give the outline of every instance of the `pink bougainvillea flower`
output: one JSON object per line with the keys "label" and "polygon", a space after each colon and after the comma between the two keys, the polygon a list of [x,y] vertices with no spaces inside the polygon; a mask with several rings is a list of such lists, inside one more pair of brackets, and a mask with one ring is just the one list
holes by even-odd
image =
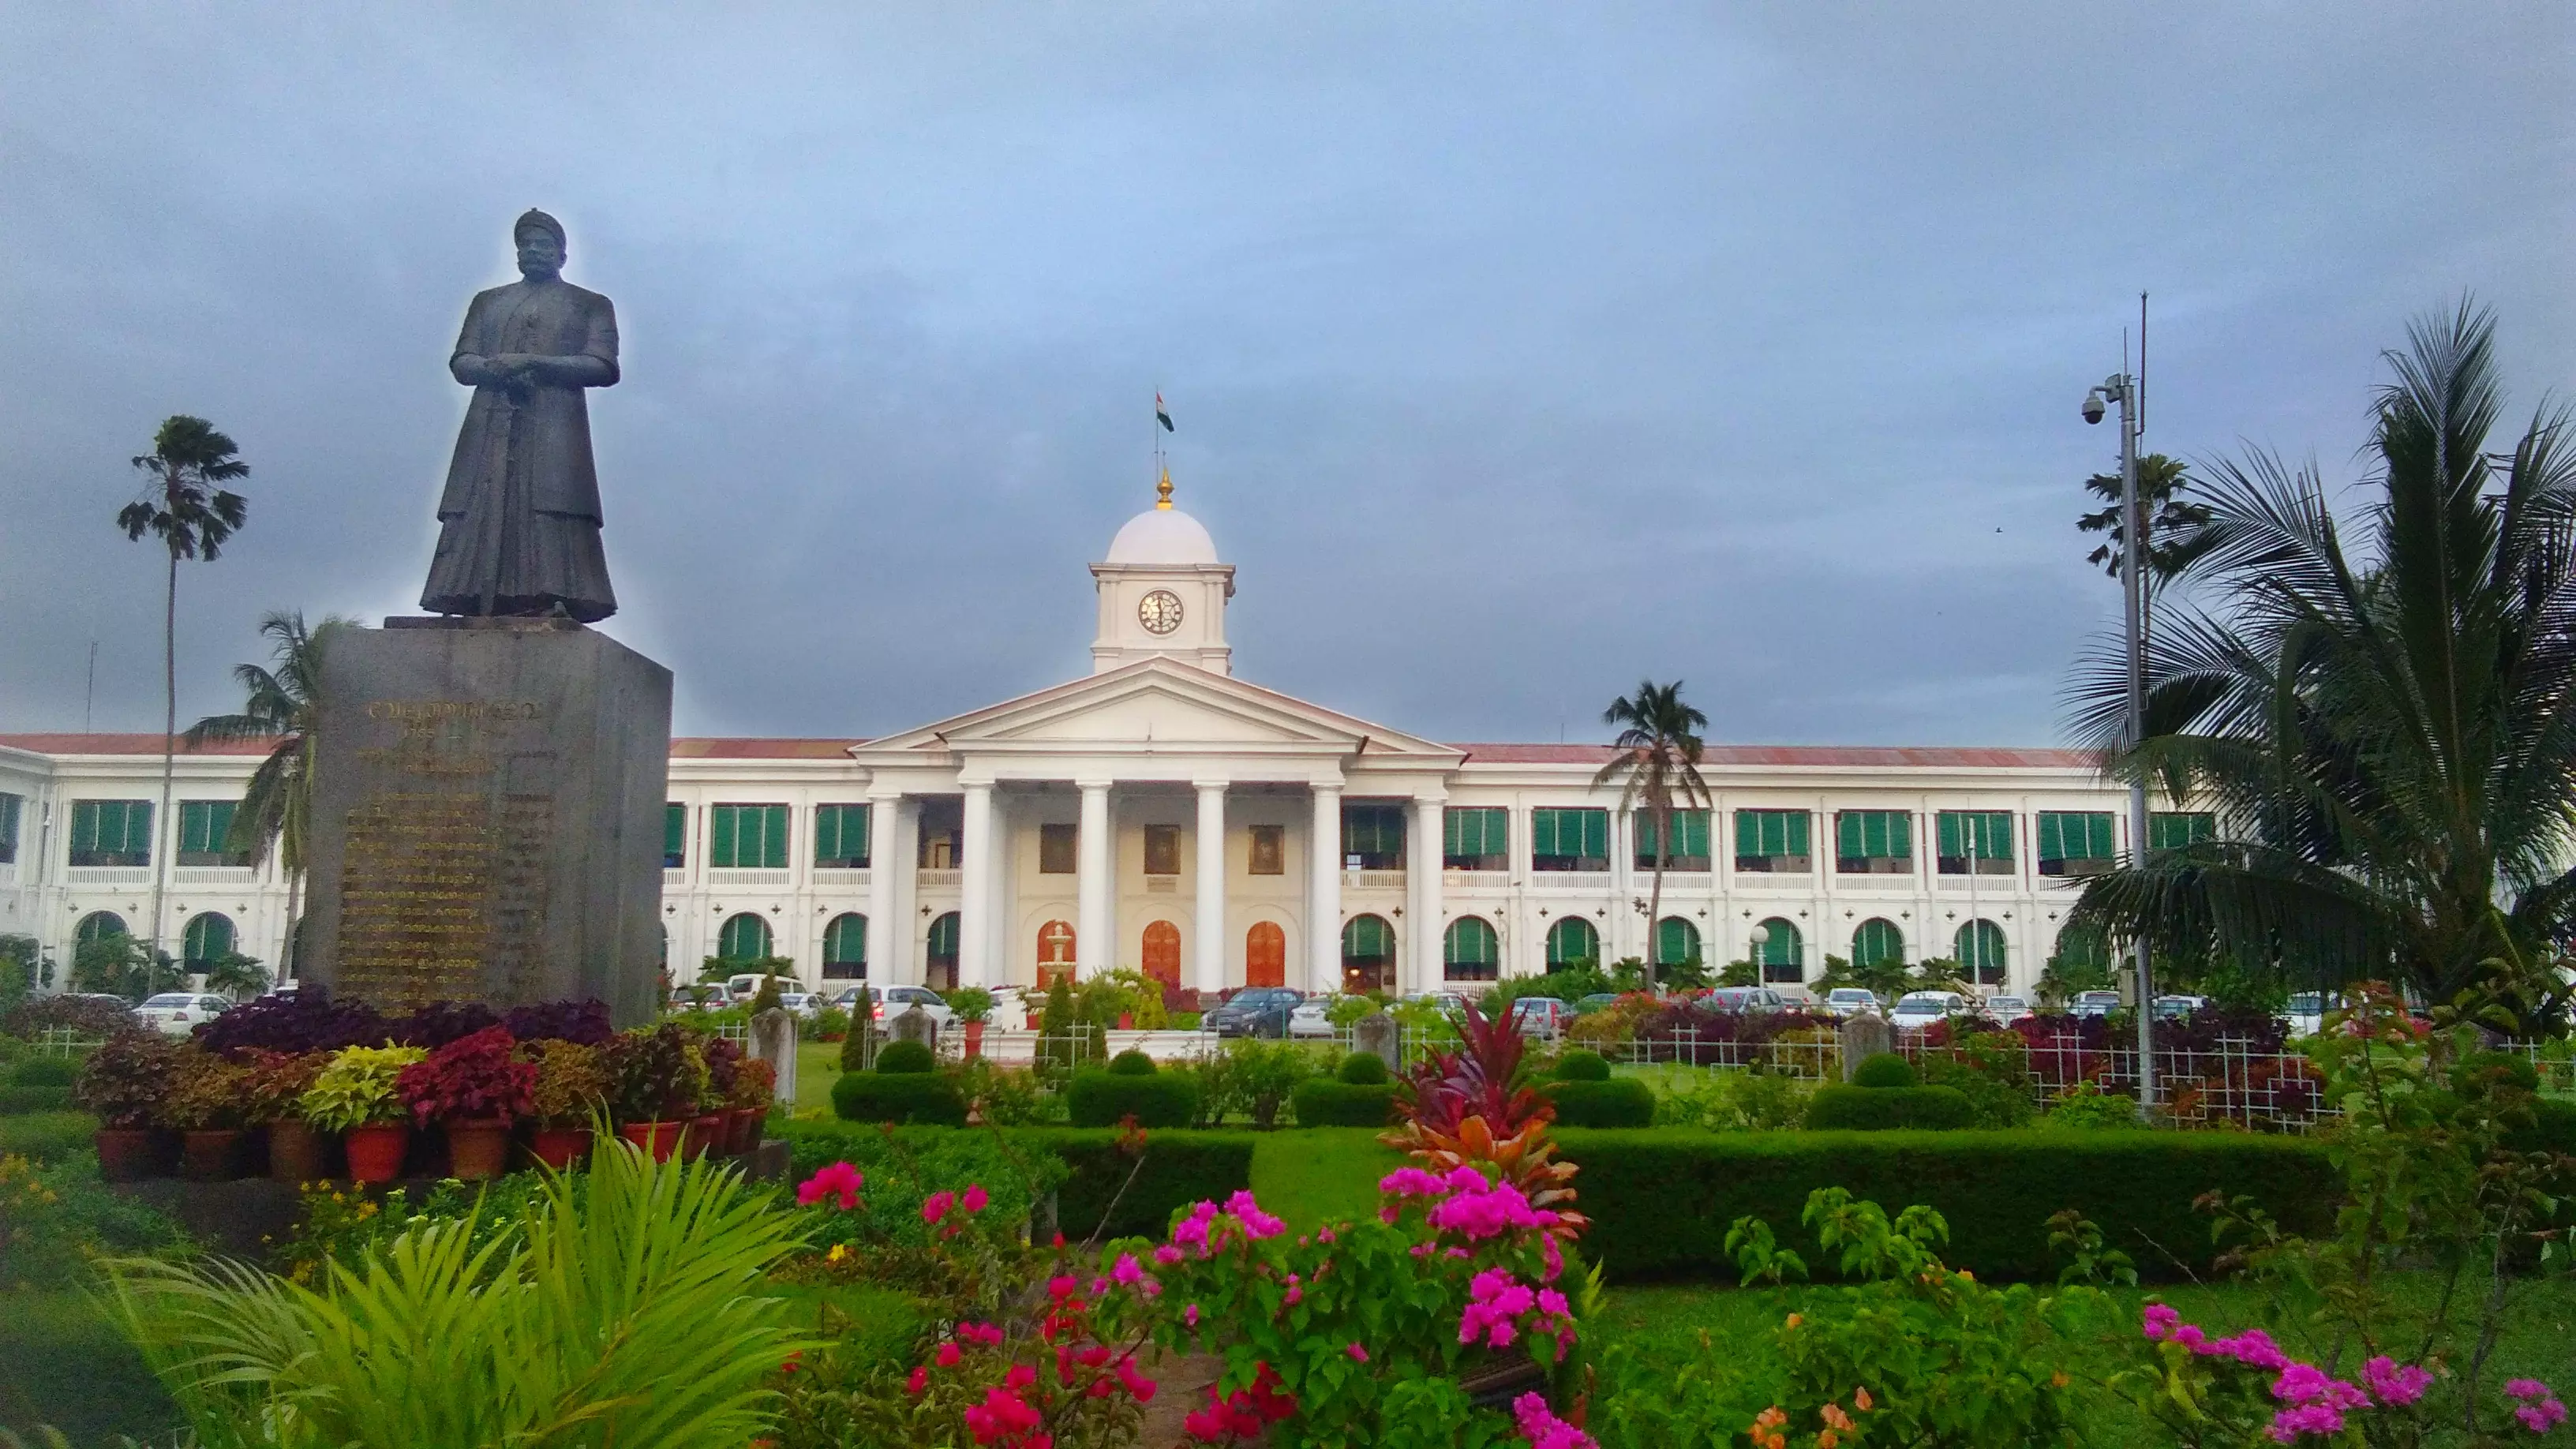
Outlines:
{"label": "pink bougainvillea flower", "polygon": [[852,1163],[840,1161],[825,1166],[797,1188],[797,1199],[801,1205],[811,1206],[827,1198],[834,1199],[841,1210],[847,1211],[856,1209],[864,1180],[863,1175]]}
{"label": "pink bougainvillea flower", "polygon": [[965,1211],[971,1214],[983,1211],[988,1204],[989,1197],[985,1189],[979,1184],[969,1184],[960,1201]]}
{"label": "pink bougainvillea flower", "polygon": [[1154,1257],[1158,1266],[1169,1267],[1182,1262],[1185,1256],[1178,1247],[1168,1243],[1155,1247]]}
{"label": "pink bougainvillea flower", "polygon": [[1356,1362],[1364,1364],[1369,1362],[1369,1354],[1363,1345],[1355,1341],[1346,1346],[1346,1353]]}
{"label": "pink bougainvillea flower", "polygon": [[909,1376],[906,1386],[907,1393],[917,1397],[926,1391],[927,1383],[927,1366],[916,1366]]}
{"label": "pink bougainvillea flower", "polygon": [[920,1211],[923,1221],[929,1224],[938,1224],[955,1204],[955,1195],[949,1191],[943,1190],[932,1194],[924,1202]]}
{"label": "pink bougainvillea flower", "polygon": [[1006,1389],[1016,1394],[1034,1386],[1037,1377],[1033,1368],[1023,1364],[1015,1364],[1007,1371],[1003,1382]]}
{"label": "pink bougainvillea flower", "polygon": [[1522,1394],[1512,1403],[1514,1417],[1522,1435],[1528,1439],[1533,1449],[1597,1449],[1596,1441],[1573,1426],[1557,1418],[1549,1408],[1543,1396],[1536,1392]]}
{"label": "pink bougainvillea flower", "polygon": [[2432,1374],[2418,1366],[2399,1366],[2383,1354],[2368,1360],[2364,1366],[2364,1380],[2372,1396],[2384,1405],[2401,1406],[2413,1404],[2428,1391],[2433,1381]]}
{"label": "pink bougainvillea flower", "polygon": [[1115,1365],[1113,1371],[1119,1383],[1135,1401],[1141,1404],[1151,1402],[1159,1387],[1156,1381],[1143,1377],[1135,1367],[1132,1359],[1122,1356]]}
{"label": "pink bougainvillea flower", "polygon": [[1195,1302],[1185,1306],[1183,1317],[1186,1326],[1193,1328],[1197,1326],[1200,1316],[1200,1308]]}
{"label": "pink bougainvillea flower", "polygon": [[2143,1311],[2142,1335],[2151,1340],[2163,1340],[2172,1337],[2180,1322],[2179,1312],[2166,1304],[2148,1304]]}
{"label": "pink bougainvillea flower", "polygon": [[940,1368],[955,1367],[963,1356],[959,1345],[953,1342],[943,1342],[938,1347],[935,1354],[935,1361]]}
{"label": "pink bougainvillea flower", "polygon": [[1133,1254],[1122,1253],[1114,1262],[1110,1276],[1112,1280],[1123,1286],[1132,1286],[1144,1278],[1143,1270]]}

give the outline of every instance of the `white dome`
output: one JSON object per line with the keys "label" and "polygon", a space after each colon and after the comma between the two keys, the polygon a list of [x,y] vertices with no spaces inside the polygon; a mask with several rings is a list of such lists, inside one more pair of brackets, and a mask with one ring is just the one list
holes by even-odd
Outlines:
{"label": "white dome", "polygon": [[1214,565],[1220,561],[1211,536],[1199,522],[1182,511],[1158,507],[1136,515],[1121,528],[1111,543],[1105,563],[1128,565],[1169,566]]}

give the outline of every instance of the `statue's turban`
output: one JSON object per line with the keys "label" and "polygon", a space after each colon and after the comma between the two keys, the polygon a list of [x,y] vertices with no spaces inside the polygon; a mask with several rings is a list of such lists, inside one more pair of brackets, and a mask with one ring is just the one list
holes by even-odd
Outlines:
{"label": "statue's turban", "polygon": [[531,208],[516,220],[513,229],[513,237],[532,227],[543,230],[551,235],[560,249],[567,245],[566,233],[560,222],[542,210]]}

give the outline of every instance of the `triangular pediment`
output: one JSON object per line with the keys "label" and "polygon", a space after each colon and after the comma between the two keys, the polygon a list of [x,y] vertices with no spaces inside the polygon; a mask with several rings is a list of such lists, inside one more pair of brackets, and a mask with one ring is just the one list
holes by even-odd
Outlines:
{"label": "triangular pediment", "polygon": [[1380,757],[1417,757],[1427,764],[1455,763],[1463,752],[1177,661],[1154,658],[871,742],[852,751],[861,760],[989,751],[1021,753],[1057,745],[1069,751],[1231,749]]}

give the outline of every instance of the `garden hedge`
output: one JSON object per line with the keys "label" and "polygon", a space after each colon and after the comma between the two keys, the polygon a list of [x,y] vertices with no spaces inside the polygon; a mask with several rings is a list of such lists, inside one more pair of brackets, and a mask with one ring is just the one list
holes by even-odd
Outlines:
{"label": "garden hedge", "polygon": [[1195,1084],[1186,1077],[1150,1071],[1146,1074],[1119,1071],[1114,1063],[1109,1070],[1077,1072],[1065,1093],[1069,1119],[1078,1128],[1114,1127],[1131,1114],[1139,1126],[1150,1128],[1187,1127],[1196,1115],[1198,1096]]}
{"label": "garden hedge", "polygon": [[[1202,1199],[1220,1202],[1249,1187],[1255,1136],[1244,1132],[1169,1130],[1149,1133],[1142,1169],[1128,1182],[1136,1161],[1121,1151],[1117,1130],[1045,1128],[986,1128],[1016,1152],[1054,1154],[1071,1173],[1058,1189],[1057,1225],[1069,1241],[1080,1242],[1097,1231],[1102,1239],[1134,1235],[1162,1236],[1174,1211]],[[822,1165],[853,1154],[841,1144],[857,1135],[874,1142],[879,1126],[809,1120],[779,1123],[771,1130],[789,1144],[794,1172],[800,1180]],[[910,1127],[897,1129],[897,1140],[928,1142],[950,1128]]]}
{"label": "garden hedge", "polygon": [[18,1115],[45,1112],[63,1112],[71,1109],[71,1090],[68,1086],[11,1084],[0,1086],[0,1115]]}
{"label": "garden hedge", "polygon": [[1556,1106],[1556,1122],[1559,1126],[1613,1129],[1642,1128],[1652,1126],[1657,1103],[1654,1091],[1635,1077],[1609,1080],[1562,1080],[1545,1085],[1543,1092]]}
{"label": "garden hedge", "polygon": [[[1356,1127],[1382,1127],[1390,1125],[1394,1110],[1395,1087],[1391,1082],[1355,1083],[1335,1079],[1311,1078],[1295,1087],[1290,1096],[1290,1108],[1299,1127],[1351,1126]],[[1352,1058],[1376,1062],[1373,1056]]]}
{"label": "garden hedge", "polygon": [[1830,1085],[1818,1089],[1810,1099],[1806,1119],[1807,1129],[1818,1131],[1938,1130],[1967,1128],[1975,1124],[1975,1108],[1967,1096],[1956,1088],[1937,1086],[1860,1086]]}
{"label": "garden hedge", "polygon": [[898,1040],[882,1045],[877,1055],[875,1069],[879,1074],[917,1074],[934,1072],[937,1059],[928,1046],[913,1040]]}
{"label": "garden hedge", "polygon": [[1724,1234],[1740,1215],[1759,1216],[1824,1279],[1832,1266],[1799,1218],[1811,1190],[1838,1185],[1894,1213],[1917,1202],[1941,1211],[1951,1230],[1944,1260],[1989,1279],[2048,1279],[2057,1272],[2047,1247],[2049,1217],[2073,1207],[2100,1226],[2107,1244],[2130,1254],[2144,1278],[2178,1277],[2181,1263],[2204,1272],[2213,1256],[2209,1219],[2192,1208],[2194,1198],[2213,1189],[2250,1196],[2294,1233],[2328,1232],[2342,1183],[2321,1145],[2300,1139],[2244,1134],[2125,1131],[1792,1132],[1715,1134],[1689,1129],[1602,1132],[1570,1127],[1559,1134],[1563,1156],[1579,1165],[1577,1207],[1593,1220],[1583,1246],[1616,1280],[1734,1278]]}
{"label": "garden hedge", "polygon": [[1567,1052],[1559,1061],[1554,1072],[1556,1080],[1571,1082],[1597,1082],[1609,1080],[1612,1075],[1607,1060],[1597,1052],[1579,1048]]}
{"label": "garden hedge", "polygon": [[967,1102],[957,1085],[946,1077],[931,1073],[897,1072],[854,1072],[841,1074],[830,1093],[836,1115],[846,1121],[963,1127],[967,1117]]}
{"label": "garden hedge", "polygon": [[1901,1056],[1891,1052],[1879,1052],[1868,1057],[1856,1066],[1850,1085],[1875,1089],[1909,1088],[1920,1084],[1914,1067]]}

